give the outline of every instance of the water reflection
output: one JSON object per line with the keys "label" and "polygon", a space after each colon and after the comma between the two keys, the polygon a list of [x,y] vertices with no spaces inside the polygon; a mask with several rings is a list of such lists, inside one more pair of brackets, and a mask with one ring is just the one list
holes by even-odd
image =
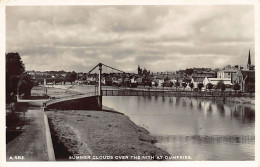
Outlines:
{"label": "water reflection", "polygon": [[162,101],[165,102],[165,97],[162,97]]}
{"label": "water reflection", "polygon": [[220,115],[224,117],[225,115],[225,111],[224,104],[220,102],[221,103],[218,103],[216,104],[217,110],[218,111]]}
{"label": "water reflection", "polygon": [[212,111],[212,104],[210,103],[207,111],[211,113]]}
{"label": "water reflection", "polygon": [[201,101],[198,101],[198,108],[200,112],[202,109]]}
{"label": "water reflection", "polygon": [[177,135],[170,135],[166,136],[155,136],[158,141],[161,142],[169,142],[180,141],[184,141],[188,143],[204,144],[215,143],[246,143],[246,144],[255,142],[255,136],[246,135],[242,136],[244,135],[213,135],[209,136],[205,135],[204,136],[198,135],[187,136]]}
{"label": "water reflection", "polygon": [[254,105],[242,104],[232,104],[192,98],[170,97],[156,97],[152,96],[147,98],[141,97],[104,97],[103,103],[107,106],[124,113],[133,121],[140,126],[145,125],[152,135],[158,136],[158,142],[156,145],[166,150],[172,155],[191,155],[194,160],[250,160],[254,159],[254,141],[255,119],[255,109]]}
{"label": "water reflection", "polygon": [[182,102],[182,106],[184,107],[188,106],[186,104],[186,100],[183,100]]}
{"label": "water reflection", "polygon": [[237,119],[238,120],[242,120],[243,124],[253,124],[255,120],[255,113],[254,109],[250,108],[252,107],[244,106],[239,106],[235,105],[234,107],[231,107],[231,118]]}
{"label": "water reflection", "polygon": [[193,106],[193,103],[191,99],[190,103],[190,107],[192,110]]}
{"label": "water reflection", "polygon": [[173,101],[171,97],[169,99],[169,104],[172,105],[173,105]]}
{"label": "water reflection", "polygon": [[176,106],[179,106],[181,99],[181,97],[177,97],[175,98],[176,100],[176,104],[175,102]]}
{"label": "water reflection", "polygon": [[245,106],[243,112],[244,112],[243,117],[243,122],[246,123],[253,123],[255,120],[255,115],[254,110],[253,110],[249,107]]}

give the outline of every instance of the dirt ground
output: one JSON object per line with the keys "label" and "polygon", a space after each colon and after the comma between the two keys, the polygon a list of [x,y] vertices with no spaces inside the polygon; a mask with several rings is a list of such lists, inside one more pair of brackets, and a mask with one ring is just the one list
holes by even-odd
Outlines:
{"label": "dirt ground", "polygon": [[[51,130],[58,138],[58,142],[62,142],[63,144],[71,155],[94,156],[169,156],[169,154],[163,150],[154,146],[155,141],[156,143],[156,138],[149,135],[149,133],[146,129],[139,127],[132,122],[128,117],[120,113],[107,111],[98,111],[74,110],[62,111],[47,111],[49,122],[52,126]],[[54,145],[55,148],[55,142]]]}

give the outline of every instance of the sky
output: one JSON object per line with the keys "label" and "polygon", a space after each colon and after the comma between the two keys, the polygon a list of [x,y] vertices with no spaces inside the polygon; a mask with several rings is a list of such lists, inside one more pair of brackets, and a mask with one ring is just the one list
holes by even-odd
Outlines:
{"label": "sky", "polygon": [[245,66],[247,62],[249,49],[251,50],[251,58],[253,65],[255,57],[254,6],[246,5],[227,5],[203,6],[195,5],[191,6],[185,5],[177,5],[173,6],[40,6],[10,6],[6,7],[6,52],[19,52],[27,70],[47,71],[48,70],[60,70],[82,72],[87,72],[98,63],[100,62],[127,72],[137,72],[137,66],[144,67],[152,72],[171,71],[195,67],[200,67],[221,68],[227,65],[241,65]]}

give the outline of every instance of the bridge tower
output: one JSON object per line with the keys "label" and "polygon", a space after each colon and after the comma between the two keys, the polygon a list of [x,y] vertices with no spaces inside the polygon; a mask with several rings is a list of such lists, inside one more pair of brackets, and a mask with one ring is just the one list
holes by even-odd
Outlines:
{"label": "bridge tower", "polygon": [[102,63],[100,63],[98,64],[99,68],[99,78],[98,93],[98,106],[101,111],[102,109],[102,89],[101,85],[102,71]]}

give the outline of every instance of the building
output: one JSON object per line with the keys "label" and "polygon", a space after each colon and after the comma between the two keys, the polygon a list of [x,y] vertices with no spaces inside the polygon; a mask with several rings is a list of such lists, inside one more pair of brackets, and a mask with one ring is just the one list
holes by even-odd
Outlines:
{"label": "building", "polygon": [[194,73],[199,73],[203,71],[210,71],[212,69],[210,68],[193,68]]}
{"label": "building", "polygon": [[137,84],[136,78],[137,79],[136,77],[132,77],[130,80],[130,83],[136,83]]}
{"label": "building", "polygon": [[110,86],[112,85],[112,77],[110,76],[105,76],[107,77],[102,77],[101,82],[102,83],[105,85]]}
{"label": "building", "polygon": [[254,92],[255,90],[255,74],[254,65],[251,64],[251,62],[250,49],[249,52],[247,65],[247,69],[239,69],[237,73],[235,79],[234,77],[234,82],[239,84],[240,85],[240,89],[241,91],[250,92]]}
{"label": "building", "polygon": [[238,71],[237,76],[235,80],[235,83],[238,83],[240,85],[240,89],[241,91],[250,92],[254,92],[255,90],[255,70],[247,70],[249,69],[243,70],[243,69]]}
{"label": "building", "polygon": [[236,73],[237,75],[238,69],[229,69],[227,70],[221,70],[217,72],[217,78],[223,78],[223,79],[227,78],[231,79],[231,83],[234,83],[234,80]]}
{"label": "building", "polygon": [[205,86],[209,83],[210,83],[214,86],[216,86],[218,82],[222,81],[225,85],[232,85],[231,80],[231,78],[209,78],[205,77],[205,79],[203,81],[203,85]]}
{"label": "building", "polygon": [[201,83],[203,83],[204,78],[200,77],[192,77],[191,83],[193,83],[194,87],[194,88],[198,88],[198,84]]}
{"label": "building", "polygon": [[200,77],[204,78],[206,77],[211,78],[215,78],[216,76],[216,71],[214,70],[209,69],[211,68],[195,68],[193,69],[194,71],[192,75],[192,77]]}

